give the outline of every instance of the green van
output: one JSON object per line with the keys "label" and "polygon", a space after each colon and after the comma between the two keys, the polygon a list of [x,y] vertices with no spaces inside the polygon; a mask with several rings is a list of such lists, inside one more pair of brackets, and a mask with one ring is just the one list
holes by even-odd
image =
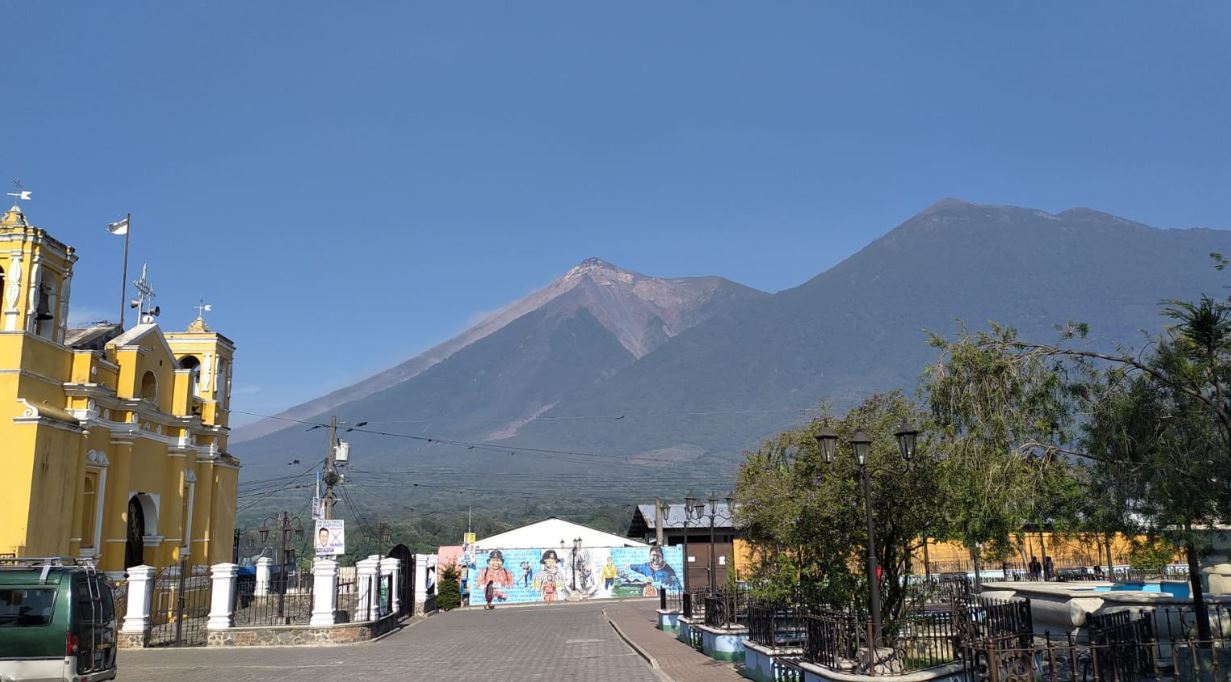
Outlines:
{"label": "green van", "polygon": [[90,682],[115,679],[116,675],[117,624],[112,592],[106,576],[96,572],[93,566],[68,564],[58,559],[0,559],[0,678],[3,682],[34,680],[69,680],[75,682]]}

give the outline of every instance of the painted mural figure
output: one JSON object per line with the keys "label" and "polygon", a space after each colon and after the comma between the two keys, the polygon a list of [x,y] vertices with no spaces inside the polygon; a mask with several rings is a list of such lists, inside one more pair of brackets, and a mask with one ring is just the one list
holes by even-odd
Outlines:
{"label": "painted mural figure", "polygon": [[601,571],[601,576],[603,580],[605,590],[610,591],[618,575],[618,570],[613,561],[609,554]]}
{"label": "painted mural figure", "polygon": [[652,583],[661,585],[665,587],[676,587],[679,583],[673,568],[665,562],[662,548],[656,545],[650,548],[650,561],[641,565],[631,564],[628,569],[650,578]]}
{"label": "painted mural figure", "polygon": [[533,579],[533,573],[531,565],[529,561],[523,561],[520,565],[522,572],[522,587],[530,587]]}
{"label": "painted mural figure", "polygon": [[500,587],[513,587],[513,578],[508,569],[503,567],[503,554],[498,548],[489,553],[487,565],[480,573],[477,584],[486,586],[492,584],[495,598],[503,602],[507,597]]}
{"label": "painted mural figure", "polygon": [[548,602],[555,601],[558,593],[564,585],[564,575],[559,571],[558,556],[554,549],[544,550],[540,563],[542,567],[534,578],[534,586],[541,591],[543,601]]}

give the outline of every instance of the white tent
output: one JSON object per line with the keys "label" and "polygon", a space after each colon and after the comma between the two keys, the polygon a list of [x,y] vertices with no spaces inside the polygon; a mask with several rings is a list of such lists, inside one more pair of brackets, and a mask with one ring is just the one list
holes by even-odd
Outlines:
{"label": "white tent", "polygon": [[485,549],[532,548],[544,549],[564,546],[572,547],[575,539],[580,538],[582,547],[647,547],[647,544],[626,537],[597,530],[575,523],[552,517],[541,521],[485,538],[477,540],[475,548],[480,550]]}

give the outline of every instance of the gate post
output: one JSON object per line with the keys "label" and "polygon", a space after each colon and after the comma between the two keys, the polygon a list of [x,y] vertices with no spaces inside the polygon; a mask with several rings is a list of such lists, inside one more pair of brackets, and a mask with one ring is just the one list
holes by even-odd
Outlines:
{"label": "gate post", "polygon": [[210,611],[206,626],[206,630],[217,630],[228,629],[234,626],[234,599],[238,569],[238,565],[233,563],[221,563],[211,566],[211,577],[212,583]]}
{"label": "gate post", "polygon": [[374,608],[375,597],[378,593],[379,587],[377,583],[380,569],[380,560],[375,555],[356,563],[356,576],[357,590],[356,615],[355,620],[358,622],[373,621],[377,619],[377,612]]}
{"label": "gate post", "polygon": [[152,591],[152,581],[155,571],[154,567],[143,565],[128,568],[128,596],[126,613],[120,632],[125,634],[144,635],[149,630],[151,609]]}
{"label": "gate post", "polygon": [[254,596],[268,596],[270,588],[273,559],[266,557],[257,558],[256,565],[256,571],[254,592]]}
{"label": "gate post", "polygon": [[316,558],[313,564],[313,607],[309,624],[312,626],[335,625],[335,618],[337,599],[337,562],[333,560],[324,558]]}
{"label": "gate post", "polygon": [[425,615],[425,608],[427,600],[427,587],[428,555],[422,554],[413,555],[415,559],[414,594],[414,615]]}
{"label": "gate post", "polygon": [[382,563],[382,575],[391,575],[391,581],[390,587],[392,612],[399,615],[401,614],[400,584],[402,579],[401,574],[401,561],[388,559]]}

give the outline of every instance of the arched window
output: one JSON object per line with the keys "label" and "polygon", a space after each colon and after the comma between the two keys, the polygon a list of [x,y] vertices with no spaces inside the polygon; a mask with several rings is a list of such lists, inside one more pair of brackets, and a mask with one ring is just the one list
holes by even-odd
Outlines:
{"label": "arched window", "polygon": [[199,396],[200,375],[201,371],[201,364],[197,357],[190,355],[186,355],[179,360],[178,365],[180,369],[186,369],[191,370],[190,378],[191,394],[194,396]]}
{"label": "arched window", "polygon": [[85,476],[81,512],[81,549],[93,548],[95,539],[95,524],[98,495],[98,485],[99,471],[87,470]]}
{"label": "arched window", "polygon": [[157,402],[157,379],[155,375],[152,371],[146,371],[141,380],[140,393],[141,398],[152,402]]}
{"label": "arched window", "polygon": [[138,496],[133,496],[128,503],[125,561],[125,569],[144,563],[144,550],[143,537],[146,533],[144,511]]}

